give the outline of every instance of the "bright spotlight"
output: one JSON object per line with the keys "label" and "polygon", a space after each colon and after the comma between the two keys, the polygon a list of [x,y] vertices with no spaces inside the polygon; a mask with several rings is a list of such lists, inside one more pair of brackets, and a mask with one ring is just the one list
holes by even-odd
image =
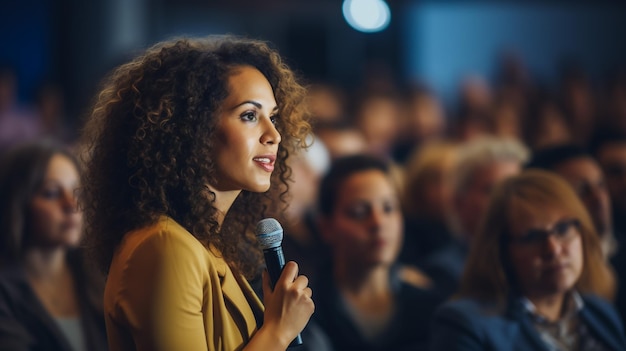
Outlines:
{"label": "bright spotlight", "polygon": [[389,7],[385,1],[381,0],[344,0],[342,8],[344,17],[350,26],[359,31],[369,33],[383,31],[389,24],[391,15]]}

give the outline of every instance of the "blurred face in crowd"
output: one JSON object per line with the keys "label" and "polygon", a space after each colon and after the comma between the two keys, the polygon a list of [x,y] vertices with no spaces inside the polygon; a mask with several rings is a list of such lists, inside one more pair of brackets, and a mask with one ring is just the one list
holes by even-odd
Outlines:
{"label": "blurred face in crowd", "polygon": [[601,147],[597,154],[597,159],[605,174],[608,190],[617,216],[626,214],[626,142],[615,142],[613,143],[608,143]]}
{"label": "blurred face in crowd", "polygon": [[368,146],[364,136],[358,129],[347,129],[339,130],[327,129],[319,132],[318,136],[328,150],[331,159],[336,159],[345,156],[353,155],[366,152]]}
{"label": "blurred face in crowd", "polygon": [[601,169],[593,159],[586,157],[580,157],[568,160],[559,164],[555,170],[573,186],[594,221],[594,225],[599,234],[603,235],[611,232],[611,208],[610,199],[604,176]]}
{"label": "blurred face in crowd", "polygon": [[275,126],[277,115],[277,105],[271,85],[261,72],[250,66],[237,67],[229,79],[229,87],[230,93],[223,103],[224,107],[219,116],[217,131],[218,140],[216,144],[217,174],[218,184],[212,185],[219,191],[247,190],[257,192],[263,192],[269,189],[271,175],[274,169],[277,152],[281,137]]}
{"label": "blurred face in crowd", "polygon": [[30,213],[29,220],[31,245],[41,247],[76,246],[80,240],[82,225],[82,213],[78,211],[75,192],[79,185],[79,175],[75,164],[67,156],[60,154],[55,154],[50,161],[43,182],[35,194],[30,204]]}
{"label": "blurred face in crowd", "polygon": [[358,118],[358,127],[364,135],[369,147],[374,154],[383,154],[389,151],[398,134],[398,123],[400,119],[401,108],[394,99],[383,97],[371,97],[361,106]]}
{"label": "blurred face in crowd", "polygon": [[402,217],[398,197],[390,179],[387,175],[379,170],[366,170],[352,175],[346,179],[340,188],[335,209],[331,216],[323,221],[322,230],[325,239],[332,247],[336,261],[341,260],[352,266],[356,265],[366,268],[382,265],[388,266],[394,262],[399,252],[402,240]]}
{"label": "blurred face in crowd", "polygon": [[582,272],[583,266],[583,260],[582,241],[579,221],[558,207],[538,204],[531,211],[527,208],[521,209],[514,209],[510,212],[515,214],[510,221],[510,230],[507,238],[508,252],[513,273],[521,291],[528,299],[549,297],[558,294],[565,293],[574,287]]}
{"label": "blurred face in crowd", "polygon": [[437,138],[442,136],[445,130],[445,118],[443,108],[435,96],[424,94],[420,94],[415,96],[409,101],[408,108],[406,112],[408,121],[407,122],[406,131],[399,131],[409,134],[407,135],[418,140],[424,140],[432,138]]}
{"label": "blurred face in crowd", "polygon": [[479,168],[475,172],[471,180],[464,190],[461,190],[461,193],[456,195],[455,205],[457,213],[461,222],[463,234],[471,238],[477,231],[488,204],[489,198],[493,188],[502,180],[508,177],[519,173],[521,169],[519,162],[515,161],[505,161],[503,160],[490,163]]}

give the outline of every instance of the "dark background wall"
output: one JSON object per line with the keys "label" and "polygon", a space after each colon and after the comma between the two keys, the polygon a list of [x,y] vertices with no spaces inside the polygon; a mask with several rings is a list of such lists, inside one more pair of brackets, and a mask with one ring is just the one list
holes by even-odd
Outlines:
{"label": "dark background wall", "polygon": [[576,61],[593,75],[601,76],[626,63],[626,7],[623,1],[560,1],[547,3],[538,1],[388,1],[392,14],[392,22],[385,31],[370,35],[352,30],[343,19],[340,0],[281,0],[263,1],[241,0],[220,1],[200,0],[24,0],[3,2],[0,6],[0,62],[17,67],[20,80],[20,98],[25,102],[30,101],[40,80],[50,78],[59,82],[66,91],[69,114],[77,119],[84,111],[104,74],[139,50],[159,40],[177,35],[240,34],[271,41],[297,70],[310,81],[329,80],[350,89],[360,86],[366,73],[385,72],[397,81],[423,80],[450,101],[461,78],[472,72],[491,78],[498,55],[504,50],[518,53],[532,72],[549,84],[555,77],[559,64],[567,59]]}

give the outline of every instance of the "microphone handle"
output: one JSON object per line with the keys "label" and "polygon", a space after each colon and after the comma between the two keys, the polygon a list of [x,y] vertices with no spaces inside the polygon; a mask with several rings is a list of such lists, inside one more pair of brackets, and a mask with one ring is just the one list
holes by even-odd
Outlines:
{"label": "microphone handle", "polygon": [[[270,284],[273,291],[275,286],[282,272],[283,268],[285,264],[285,260],[281,245],[277,247],[264,250],[264,254],[266,266],[269,274],[270,280]],[[289,345],[289,347],[302,345],[303,341],[302,340],[300,332],[293,341]]]}

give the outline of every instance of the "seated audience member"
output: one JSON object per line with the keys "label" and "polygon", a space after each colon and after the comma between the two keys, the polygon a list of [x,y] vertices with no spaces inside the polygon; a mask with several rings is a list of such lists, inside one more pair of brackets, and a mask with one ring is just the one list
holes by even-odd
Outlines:
{"label": "seated audience member", "polygon": [[336,159],[341,157],[364,153],[367,152],[367,142],[362,132],[354,127],[345,123],[334,123],[320,126],[317,127],[315,132],[318,140],[320,140],[326,147],[331,159]]}
{"label": "seated audience member", "polygon": [[615,284],[602,252],[593,223],[584,206],[569,184],[553,173],[540,170],[528,170],[501,183],[494,191],[481,229],[472,244],[458,299],[447,303],[436,312],[433,323],[431,350],[453,351],[458,350],[546,350],[626,350],[626,343],[622,323],[613,307],[602,298],[612,298]]}
{"label": "seated audience member", "polygon": [[402,102],[394,91],[381,90],[372,90],[357,95],[354,102],[355,106],[353,114],[353,121],[354,125],[362,134],[365,137],[367,153],[386,159],[391,159],[395,145],[398,140],[399,134],[399,126],[402,110]]}
{"label": "seated audience member", "polygon": [[523,120],[523,131],[525,143],[533,150],[538,150],[545,147],[574,142],[574,137],[567,121],[566,114],[563,107],[556,98],[545,92],[541,92],[530,102]]}
{"label": "seated audience member", "polygon": [[596,231],[600,236],[601,245],[605,257],[609,258],[615,254],[617,247],[612,228],[611,211],[611,204],[605,178],[602,170],[595,159],[583,148],[574,144],[561,144],[536,151],[531,161],[527,164],[525,168],[539,168],[552,171],[560,175],[571,184],[585,206],[593,221]]}
{"label": "seated audience member", "polygon": [[451,226],[454,240],[444,247],[433,253],[424,259],[421,267],[427,275],[433,279],[434,283],[442,293],[452,294],[457,290],[459,281],[462,274],[469,246],[478,229],[479,222],[484,215],[492,188],[505,178],[519,173],[529,154],[528,150],[519,142],[513,139],[491,138],[480,138],[459,146],[460,150],[457,157],[456,166],[453,171],[453,200]]}
{"label": "seated audience member", "polygon": [[617,254],[611,260],[618,279],[618,290],[615,303],[617,308],[620,313],[622,320],[626,320],[626,135],[618,131],[601,131],[592,143],[592,147],[593,153],[605,174],[608,191],[611,199],[612,213],[612,227],[614,231],[615,238],[618,244]]}
{"label": "seated audience member", "polygon": [[63,148],[47,142],[41,142],[19,146],[5,155],[0,164],[0,276],[0,350],[65,350],[69,351],[90,350],[106,350],[106,335],[102,307],[102,282],[87,268],[77,247],[82,233],[82,214],[77,208],[76,193],[80,179],[78,165],[73,156]]}
{"label": "seated audience member", "polygon": [[402,217],[398,195],[394,187],[387,164],[376,158],[358,155],[336,160],[321,182],[319,194],[320,224],[320,233],[332,252],[332,266],[325,271],[328,280],[316,287],[316,312],[314,318],[328,335],[335,350],[419,350],[424,348],[429,336],[428,325],[433,312],[441,300],[430,292],[422,289],[402,278],[402,270],[396,262],[402,242]]}
{"label": "seated audience member", "polygon": [[596,137],[591,147],[592,152],[599,164],[605,174],[607,186],[611,200],[613,215],[613,227],[617,236],[620,241],[620,235],[626,236],[626,135],[618,132],[602,131]]}
{"label": "seated audience member", "polygon": [[452,176],[458,151],[457,145],[450,142],[431,142],[417,149],[410,158],[407,164],[405,174],[405,189],[401,197],[405,219],[405,235],[400,257],[401,262],[418,266],[421,260],[429,254],[448,245],[452,239],[449,226],[449,221],[452,205]]}
{"label": "seated audience member", "polygon": [[319,266],[329,259],[325,245],[321,242],[315,221],[315,212],[318,188],[321,177],[327,171],[330,164],[330,158],[324,145],[317,139],[305,150],[301,150],[294,154],[287,161],[292,170],[291,181],[287,192],[288,203],[286,208],[280,208],[273,210],[277,212],[273,216],[281,222],[284,228],[284,235],[282,246],[287,261],[293,260],[299,263],[299,273],[307,276],[312,285],[317,279],[317,273]]}
{"label": "seated audience member", "polygon": [[447,121],[444,108],[442,103],[437,95],[427,87],[423,85],[415,85],[408,88],[403,100],[405,105],[404,111],[400,115],[399,134],[393,150],[393,157],[396,162],[403,165],[407,162],[409,157],[413,154],[415,149],[430,142],[442,140],[446,136],[447,128]]}

